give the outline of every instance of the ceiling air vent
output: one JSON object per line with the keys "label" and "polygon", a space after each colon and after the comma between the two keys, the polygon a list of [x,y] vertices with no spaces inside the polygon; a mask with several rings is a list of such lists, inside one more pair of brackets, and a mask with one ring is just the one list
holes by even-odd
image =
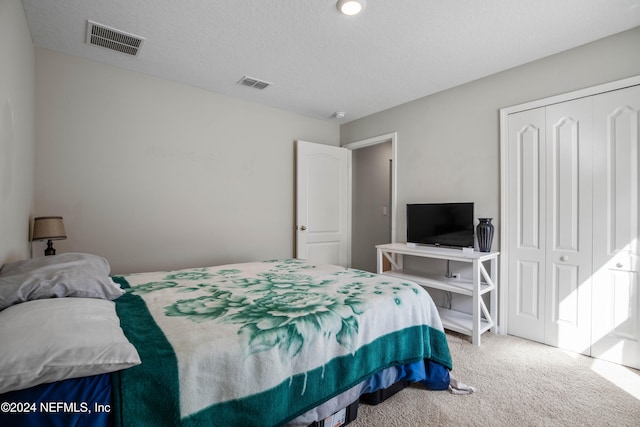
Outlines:
{"label": "ceiling air vent", "polygon": [[88,20],[86,39],[87,43],[131,55],[136,56],[145,38],[119,30]]}
{"label": "ceiling air vent", "polygon": [[262,90],[266,88],[272,84],[272,83],[257,79],[246,76],[243,76],[237,83],[243,86],[251,87],[254,88]]}

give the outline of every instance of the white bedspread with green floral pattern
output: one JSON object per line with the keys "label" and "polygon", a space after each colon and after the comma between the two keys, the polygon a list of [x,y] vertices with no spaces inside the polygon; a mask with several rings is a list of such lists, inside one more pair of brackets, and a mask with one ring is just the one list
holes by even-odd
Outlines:
{"label": "white bedspread with green floral pattern", "polygon": [[[162,406],[171,406],[169,395],[179,393],[178,404],[173,404],[176,414],[157,416],[171,425],[231,425],[241,420],[243,425],[278,425],[357,384],[370,375],[390,366],[429,358],[451,369],[451,360],[438,313],[428,293],[417,284],[362,271],[327,265],[318,266],[299,260],[279,260],[174,271],[134,274],[114,278],[122,284],[128,293],[116,301],[124,331],[140,352],[143,365],[122,372],[119,395],[122,400],[121,421],[125,426],[129,417],[145,417],[142,400],[128,403],[138,393],[164,393],[168,395]],[[167,381],[151,377],[166,373]],[[146,309],[143,318],[137,313]]]}

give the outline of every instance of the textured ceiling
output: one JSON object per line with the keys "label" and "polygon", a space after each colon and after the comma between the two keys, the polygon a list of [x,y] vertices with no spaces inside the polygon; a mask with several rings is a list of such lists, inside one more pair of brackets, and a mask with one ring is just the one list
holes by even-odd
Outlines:
{"label": "textured ceiling", "polygon": [[[23,0],[29,26],[36,46],[98,61],[318,118],[346,122],[461,84],[629,29],[640,25],[640,0],[369,0],[363,13],[354,17],[340,15],[333,0]],[[88,19],[146,38],[139,54],[135,57],[86,44],[84,39]],[[245,75],[274,83],[262,91],[235,84]],[[335,111],[346,111],[345,119],[331,118]]]}

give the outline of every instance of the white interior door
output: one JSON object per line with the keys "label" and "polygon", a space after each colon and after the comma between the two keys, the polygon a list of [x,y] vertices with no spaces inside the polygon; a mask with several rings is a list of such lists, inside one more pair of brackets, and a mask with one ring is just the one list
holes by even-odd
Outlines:
{"label": "white interior door", "polygon": [[592,98],[583,98],[546,107],[546,171],[546,287],[547,320],[545,334],[545,343],[589,355],[591,342],[592,209]]}
{"label": "white interior door", "polygon": [[510,115],[508,123],[509,140],[508,161],[508,192],[515,196],[509,198],[508,210],[510,219],[508,233],[510,237],[507,250],[508,274],[507,282],[509,286],[508,303],[509,333],[544,343],[545,333],[545,247],[546,243],[545,224],[545,163],[546,139],[545,124],[545,107],[535,109],[528,110]]}
{"label": "white interior door", "polygon": [[350,173],[351,151],[345,148],[302,141],[297,141],[296,146],[296,256],[301,259],[306,259],[319,263],[325,263],[344,266],[349,266],[350,234]]}
{"label": "white interior door", "polygon": [[601,358],[640,369],[640,338],[639,241],[639,177],[640,85],[630,88],[594,96],[594,137],[597,142],[595,156],[601,166],[597,171],[598,175],[594,183],[594,268],[593,291],[593,335],[592,356]]}

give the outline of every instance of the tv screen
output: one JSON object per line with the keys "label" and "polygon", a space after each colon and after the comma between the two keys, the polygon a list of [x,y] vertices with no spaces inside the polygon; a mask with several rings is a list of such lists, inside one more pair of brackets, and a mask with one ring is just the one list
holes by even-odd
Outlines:
{"label": "tv screen", "polygon": [[439,203],[417,204],[407,204],[407,242],[419,244],[452,247],[474,247],[474,221],[473,202],[466,203]]}

